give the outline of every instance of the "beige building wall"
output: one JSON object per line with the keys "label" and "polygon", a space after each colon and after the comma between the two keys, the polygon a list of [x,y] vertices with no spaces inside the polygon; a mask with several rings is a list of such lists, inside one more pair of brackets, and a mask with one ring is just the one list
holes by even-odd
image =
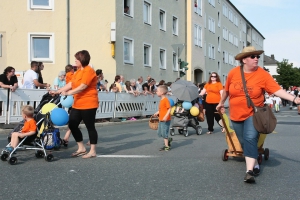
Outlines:
{"label": "beige building wall", "polygon": [[111,56],[111,48],[109,43],[110,39],[110,22],[115,21],[115,1],[102,1],[96,2],[92,0],[80,1],[82,0],[70,0],[70,49],[69,56],[67,56],[67,1],[63,1],[53,0],[53,9],[49,10],[30,9],[30,0],[1,0],[0,9],[0,34],[3,34],[2,41],[2,57],[0,57],[1,70],[9,65],[14,67],[18,71],[25,71],[29,69],[31,60],[29,55],[30,51],[29,33],[42,34],[51,34],[53,38],[53,59],[49,62],[44,61],[45,68],[42,72],[43,76],[45,82],[52,84],[59,71],[63,70],[68,62],[74,64],[74,55],[77,51],[85,49],[89,51],[91,55],[91,63],[94,68],[106,68],[105,73],[112,78],[115,73],[115,61]]}

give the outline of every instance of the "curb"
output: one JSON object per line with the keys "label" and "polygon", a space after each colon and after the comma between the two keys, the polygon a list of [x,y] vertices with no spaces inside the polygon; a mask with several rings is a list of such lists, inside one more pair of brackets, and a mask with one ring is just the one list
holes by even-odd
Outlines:
{"label": "curb", "polygon": [[[140,123],[144,122],[149,121],[150,118],[146,118],[144,119],[137,119],[136,121],[126,120],[128,121],[116,122],[100,122],[102,123],[97,122],[95,123],[95,127],[99,127],[110,126],[123,124],[136,123]],[[8,133],[14,129],[4,129],[0,128],[0,134],[7,133]],[[57,128],[62,129],[66,129],[68,128],[66,124],[65,126],[56,126]],[[79,128],[86,128],[84,123],[79,125]]]}

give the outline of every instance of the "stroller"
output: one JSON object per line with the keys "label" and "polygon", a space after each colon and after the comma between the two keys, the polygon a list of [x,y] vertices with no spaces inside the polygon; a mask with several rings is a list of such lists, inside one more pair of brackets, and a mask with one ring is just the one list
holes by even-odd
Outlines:
{"label": "stroller", "polygon": [[[60,100],[58,95],[54,97],[53,97],[48,93],[46,93],[42,98],[41,103],[38,105],[34,111],[34,118],[37,123],[37,129],[35,134],[33,135],[24,137],[19,143],[16,148],[11,151],[7,151],[7,148],[11,148],[10,145],[11,137],[11,133],[21,131],[22,128],[24,124],[24,120],[19,123],[9,135],[8,138],[8,144],[5,149],[2,150],[1,155],[1,159],[2,161],[6,161],[8,160],[11,165],[13,165],[17,164],[17,159],[14,155],[17,150],[24,150],[28,149],[35,150],[35,154],[37,158],[41,158],[44,157],[46,161],[51,162],[54,158],[54,157],[50,152],[48,155],[45,149],[45,138],[39,134],[39,130],[41,127],[47,115],[43,114],[40,112],[42,107],[47,103],[54,103],[57,105],[59,105]],[[58,135],[59,137],[59,132]]]}
{"label": "stroller", "polygon": [[[242,146],[241,145],[234,130],[230,128],[229,124],[229,120],[227,115],[222,113],[219,110],[219,113],[221,117],[221,124],[223,124],[224,125],[226,141],[228,145],[228,149],[223,150],[222,153],[222,159],[223,161],[227,161],[229,157],[229,156],[236,157],[244,157],[243,152]],[[266,134],[261,134],[259,135],[258,144],[258,152],[259,154],[257,160],[259,165],[260,164],[261,164],[263,159],[262,155],[264,155],[264,159],[267,160],[269,159],[269,149],[267,148],[263,148],[264,141],[266,137]]]}
{"label": "stroller", "polygon": [[[197,117],[191,115],[189,111],[183,109],[181,106],[183,102],[183,101],[178,100],[176,104],[175,105],[175,109],[173,114],[174,118],[173,117],[173,122],[170,128],[170,135],[174,137],[175,133],[174,127],[178,127],[178,130],[179,134],[183,134],[186,138],[189,134],[187,128],[189,127],[193,127],[196,131],[197,136],[202,134],[202,128],[199,124]],[[196,98],[192,103],[193,104],[197,102],[198,102]]]}

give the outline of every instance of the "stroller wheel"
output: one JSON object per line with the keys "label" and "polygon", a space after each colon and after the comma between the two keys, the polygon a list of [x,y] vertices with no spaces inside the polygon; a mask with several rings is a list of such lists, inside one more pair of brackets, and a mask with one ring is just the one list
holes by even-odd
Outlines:
{"label": "stroller wheel", "polygon": [[12,165],[13,165],[17,164],[17,158],[16,157],[12,157],[9,159],[9,163]]}
{"label": "stroller wheel", "polygon": [[178,129],[178,133],[181,134],[183,134],[183,129]]}
{"label": "stroller wheel", "polygon": [[269,149],[267,148],[265,148],[264,153],[264,159],[267,160],[269,159]]}
{"label": "stroller wheel", "polygon": [[183,134],[186,138],[188,135],[188,130],[183,130]]}
{"label": "stroller wheel", "polygon": [[45,160],[49,162],[53,161],[54,157],[52,154],[48,154],[45,158]]}
{"label": "stroller wheel", "polygon": [[175,135],[175,133],[174,129],[170,129],[170,135],[173,136]]}
{"label": "stroller wheel", "polygon": [[1,156],[1,160],[4,161],[6,161],[9,155],[7,153],[3,153]]}
{"label": "stroller wheel", "polygon": [[199,125],[196,126],[197,135],[201,135],[202,133],[202,127]]}
{"label": "stroller wheel", "polygon": [[44,152],[40,150],[38,150],[35,154],[37,158],[42,158],[44,156]]}

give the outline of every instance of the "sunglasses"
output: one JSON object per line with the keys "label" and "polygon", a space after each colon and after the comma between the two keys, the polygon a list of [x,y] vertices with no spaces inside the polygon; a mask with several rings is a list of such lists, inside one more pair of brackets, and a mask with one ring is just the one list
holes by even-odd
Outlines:
{"label": "sunglasses", "polygon": [[212,76],[210,77],[216,78],[218,76]]}
{"label": "sunglasses", "polygon": [[252,58],[250,59],[254,59],[256,57],[258,59],[261,57],[258,55],[252,55],[248,57]]}

